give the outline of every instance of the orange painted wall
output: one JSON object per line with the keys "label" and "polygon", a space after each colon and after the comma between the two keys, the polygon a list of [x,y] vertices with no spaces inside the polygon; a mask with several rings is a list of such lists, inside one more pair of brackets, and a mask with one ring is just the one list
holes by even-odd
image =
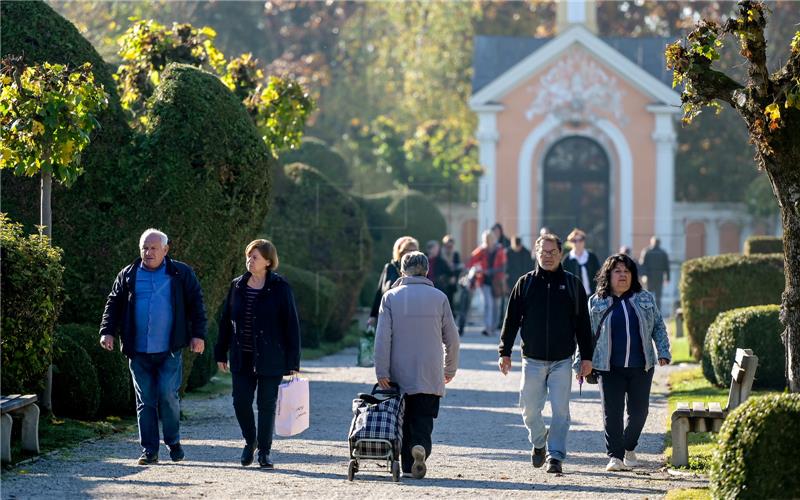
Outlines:
{"label": "orange painted wall", "polygon": [[[525,113],[536,95],[530,91],[539,87],[539,79],[553,67],[555,61],[543,68],[506,94],[501,101],[504,107],[497,117],[499,137],[496,154],[496,217],[509,234],[520,232],[534,235],[538,234],[539,178],[538,170],[546,150],[542,143],[537,146],[532,162],[531,209],[531,221],[529,227],[519,227],[517,216],[518,163],[522,146],[527,136],[542,123],[544,116],[539,115],[528,121]],[[651,136],[654,129],[654,115],[645,109],[653,100],[631,84],[611,68],[581,47],[574,45],[566,51],[581,51],[593,58],[607,75],[616,79],[615,87],[622,92],[623,117],[628,120],[624,125],[610,113],[597,113],[618,127],[625,137],[632,155],[634,192],[633,199],[633,249],[635,256],[646,245],[654,230],[656,180],[655,149]],[[612,192],[617,196],[612,203],[612,212],[610,248],[615,249],[620,245],[619,224],[620,171],[616,151],[610,151]],[[568,128],[555,129],[549,138],[553,139],[571,135]],[[593,111],[602,109],[599,105]],[[613,147],[610,141],[604,142]]]}

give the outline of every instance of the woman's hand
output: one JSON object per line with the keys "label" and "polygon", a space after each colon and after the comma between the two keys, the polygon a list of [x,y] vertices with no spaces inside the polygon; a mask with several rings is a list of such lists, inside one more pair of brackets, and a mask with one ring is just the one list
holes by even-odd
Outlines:
{"label": "woman's hand", "polygon": [[659,358],[658,363],[659,361],[659,366],[664,366],[669,364],[670,362],[668,359],[664,358]]}
{"label": "woman's hand", "polygon": [[378,381],[379,386],[383,389],[390,389],[390,379],[388,378],[379,378]]}
{"label": "woman's hand", "polygon": [[299,370],[290,370],[289,372],[289,376],[294,377],[295,377],[299,376],[300,372]]}
{"label": "woman's hand", "polygon": [[219,370],[223,372],[223,373],[227,373],[228,371],[228,363],[226,362],[217,362],[217,363]]}

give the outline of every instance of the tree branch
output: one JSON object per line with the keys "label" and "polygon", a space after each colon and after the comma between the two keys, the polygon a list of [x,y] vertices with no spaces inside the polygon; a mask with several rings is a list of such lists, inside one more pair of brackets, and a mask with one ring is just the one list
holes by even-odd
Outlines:
{"label": "tree branch", "polygon": [[743,85],[737,82],[723,72],[715,70],[710,67],[710,63],[707,59],[704,61],[693,61],[689,66],[685,77],[691,85],[695,93],[695,98],[691,100],[698,104],[706,104],[718,99],[728,103],[735,109],[739,109],[743,103],[737,103],[734,95],[735,91],[743,89]]}
{"label": "tree branch", "polygon": [[749,78],[748,87],[754,89],[757,98],[762,99],[768,95],[770,82],[767,65],[766,48],[767,44],[764,33],[766,24],[765,9],[763,2],[750,0],[741,0],[738,7],[738,17],[728,20],[723,31],[737,35],[740,42],[740,54],[748,60],[748,74]]}

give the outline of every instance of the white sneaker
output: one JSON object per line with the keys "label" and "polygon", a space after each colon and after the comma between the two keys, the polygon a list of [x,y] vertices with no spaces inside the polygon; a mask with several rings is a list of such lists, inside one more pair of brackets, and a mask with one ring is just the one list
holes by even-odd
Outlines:
{"label": "white sneaker", "polygon": [[632,467],[639,467],[641,464],[633,450],[627,451],[626,449],[623,463],[625,466]]}
{"label": "white sneaker", "polygon": [[618,458],[612,457],[606,467],[606,470],[612,472],[630,470],[623,462],[623,461]]}

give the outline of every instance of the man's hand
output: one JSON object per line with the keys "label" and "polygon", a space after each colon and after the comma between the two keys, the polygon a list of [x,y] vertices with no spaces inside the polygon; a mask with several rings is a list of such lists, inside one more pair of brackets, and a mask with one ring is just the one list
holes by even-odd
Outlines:
{"label": "man's hand", "polygon": [[228,371],[228,363],[226,362],[217,362],[217,363],[219,370],[223,372],[223,373],[227,373]]}
{"label": "man's hand", "polygon": [[447,384],[452,381],[454,377],[452,376],[445,376],[444,379],[444,383]]}
{"label": "man's hand", "polygon": [[511,369],[512,364],[510,356],[503,356],[499,358],[498,365],[499,369],[503,375],[507,375]]}
{"label": "man's hand", "polygon": [[367,319],[367,326],[370,326],[375,327],[377,323],[377,318],[373,316],[372,316]]}
{"label": "man's hand", "polygon": [[580,369],[579,376],[581,377],[585,377],[592,373],[592,362],[589,360],[582,360],[580,365]]}
{"label": "man's hand", "polygon": [[195,353],[202,354],[204,350],[204,340],[199,338],[192,338],[190,342],[190,350]]}
{"label": "man's hand", "polygon": [[112,351],[114,347],[114,336],[110,335],[102,335],[100,338],[100,345],[105,349],[109,351]]}
{"label": "man's hand", "polygon": [[383,389],[390,389],[390,379],[388,378],[379,378],[378,381],[379,386]]}
{"label": "man's hand", "polygon": [[659,366],[664,366],[669,364],[670,362],[668,359],[664,358],[659,358],[658,363],[659,361]]}

